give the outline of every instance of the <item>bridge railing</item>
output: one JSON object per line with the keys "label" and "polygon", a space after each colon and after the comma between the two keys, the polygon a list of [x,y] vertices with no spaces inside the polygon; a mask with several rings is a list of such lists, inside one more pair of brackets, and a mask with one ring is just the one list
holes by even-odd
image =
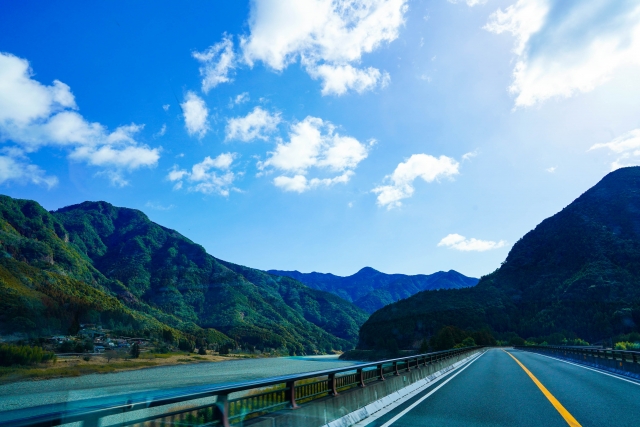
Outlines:
{"label": "bridge railing", "polygon": [[382,381],[387,377],[477,351],[481,347],[468,347],[360,364],[334,369],[271,378],[260,380],[191,389],[187,392],[165,392],[151,396],[147,393],[138,393],[119,400],[117,396],[109,398],[95,398],[69,402],[64,405],[48,405],[0,413],[0,426],[27,427],[45,427],[76,423],[84,427],[111,426],[132,426],[136,427],[218,425],[225,427],[272,412],[287,409],[294,409],[318,399],[334,396],[352,388],[365,387],[369,382]]}
{"label": "bridge railing", "polygon": [[514,348],[525,350],[534,350],[546,353],[569,357],[586,360],[587,358],[623,362],[633,364],[640,364],[640,351],[634,351],[618,350],[587,347],[582,348],[577,346],[544,346],[515,346]]}

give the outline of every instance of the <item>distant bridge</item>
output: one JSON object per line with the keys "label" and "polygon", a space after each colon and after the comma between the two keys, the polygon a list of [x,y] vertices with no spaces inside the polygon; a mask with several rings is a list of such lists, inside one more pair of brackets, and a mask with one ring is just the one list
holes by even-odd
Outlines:
{"label": "distant bridge", "polygon": [[188,392],[136,393],[123,401],[118,397],[83,400],[0,413],[0,426],[24,427],[70,425],[87,427],[102,426],[274,426],[332,427],[353,425],[374,427],[431,426],[567,426],[640,426],[640,360],[640,353],[584,348],[538,346],[503,349],[478,347],[451,350],[263,380],[195,388]]}

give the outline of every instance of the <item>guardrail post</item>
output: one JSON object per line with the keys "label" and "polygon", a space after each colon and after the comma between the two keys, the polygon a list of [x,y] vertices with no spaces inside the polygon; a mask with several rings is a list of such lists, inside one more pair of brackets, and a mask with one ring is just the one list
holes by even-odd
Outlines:
{"label": "guardrail post", "polygon": [[393,362],[394,374],[395,376],[399,376],[400,374],[398,370],[398,365],[397,361],[395,361]]}
{"label": "guardrail post", "polygon": [[381,381],[385,381],[384,375],[383,364],[379,364],[378,366],[377,364],[378,376],[379,376]]}
{"label": "guardrail post", "polygon": [[333,373],[329,375],[329,394],[333,396],[337,396],[338,394],[336,380],[335,374]]}
{"label": "guardrail post", "polygon": [[406,371],[409,372],[411,371],[410,363],[411,361],[412,360],[408,359],[406,361],[407,366],[406,367]]}
{"label": "guardrail post", "polygon": [[358,387],[365,387],[363,370],[362,369],[358,369],[357,372]]}
{"label": "guardrail post", "polygon": [[229,418],[229,403],[227,394],[221,394],[217,396],[215,408],[220,418],[221,425],[224,427],[230,427]]}
{"label": "guardrail post", "polygon": [[295,384],[295,380],[291,381],[286,382],[286,388],[285,397],[288,403],[289,409],[298,409],[299,407],[296,402]]}

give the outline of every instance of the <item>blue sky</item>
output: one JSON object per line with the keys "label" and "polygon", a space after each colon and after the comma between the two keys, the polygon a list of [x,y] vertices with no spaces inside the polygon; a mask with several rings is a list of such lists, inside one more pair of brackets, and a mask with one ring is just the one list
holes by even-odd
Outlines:
{"label": "blue sky", "polygon": [[92,199],[143,210],[152,220],[183,233],[221,259],[263,269],[292,269],[348,275],[367,265],[385,272],[414,274],[453,269],[474,277],[491,272],[503,261],[513,243],[545,218],[556,213],[614,168],[640,163],[640,9],[636,1],[479,0],[258,0],[246,2],[64,2],[0,2],[0,193],[35,200],[49,210]]}

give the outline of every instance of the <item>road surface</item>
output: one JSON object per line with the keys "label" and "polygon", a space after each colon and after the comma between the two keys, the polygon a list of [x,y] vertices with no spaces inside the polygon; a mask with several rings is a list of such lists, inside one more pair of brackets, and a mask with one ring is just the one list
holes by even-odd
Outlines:
{"label": "road surface", "polygon": [[624,379],[587,369],[533,353],[509,349],[490,349],[485,354],[430,386],[389,412],[370,422],[366,420],[357,425],[371,427],[405,427],[428,426],[448,427],[471,426],[546,426],[550,427],[583,426],[640,426],[640,382]]}

